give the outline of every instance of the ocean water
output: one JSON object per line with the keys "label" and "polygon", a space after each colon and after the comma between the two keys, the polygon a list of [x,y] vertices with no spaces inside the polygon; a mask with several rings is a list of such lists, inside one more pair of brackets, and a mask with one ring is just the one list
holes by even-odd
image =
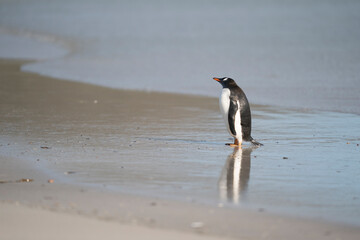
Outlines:
{"label": "ocean water", "polygon": [[[0,32],[65,47],[69,53],[50,57],[45,61],[25,65],[22,69],[51,76],[123,89],[137,89],[151,91],[159,91],[216,96],[218,91],[210,81],[213,76],[226,76],[234,78],[246,91],[252,103],[309,109],[317,109],[344,112],[360,113],[360,80],[359,76],[360,62],[360,2],[355,0],[285,1],[280,0],[264,1],[158,1],[132,1],[66,0],[62,1],[22,0],[18,1],[0,1]],[[20,51],[25,51],[23,44],[14,41],[1,47],[12,49],[15,55]]]}
{"label": "ocean water", "polygon": [[[136,132],[128,139],[119,129],[112,111],[106,112],[96,121],[81,126],[78,130],[73,129],[74,123],[64,117],[64,122],[57,122],[59,118],[45,115],[33,122],[27,119],[11,122],[2,116],[1,154],[16,152],[17,144],[8,146],[6,142],[16,142],[29,148],[27,155],[35,158],[40,151],[26,144],[35,137],[37,143],[57,145],[45,155],[47,171],[59,176],[68,171],[77,172],[64,178],[77,183],[99,186],[115,191],[158,196],[235,207],[245,207],[253,209],[360,225],[359,151],[360,113],[360,1],[354,1],[199,1],[132,1],[68,0],[58,1],[24,0],[20,1],[0,1],[0,53],[1,57],[30,58],[41,60],[23,65],[22,70],[60,78],[116,88],[218,96],[221,87],[211,79],[215,76],[233,77],[246,92],[251,103],[267,105],[254,107],[254,136],[266,145],[257,149],[234,150],[222,145],[228,137],[217,109],[203,109],[191,105],[181,124],[170,117],[160,122],[151,122],[151,112],[133,124],[148,124],[147,135]],[[38,120],[48,118],[48,128],[27,128]],[[22,128],[33,131],[31,137],[22,135]],[[88,135],[81,135],[89,129],[99,129]],[[16,114],[26,114],[26,109],[20,108]],[[171,129],[171,134],[161,131],[162,128]]]}

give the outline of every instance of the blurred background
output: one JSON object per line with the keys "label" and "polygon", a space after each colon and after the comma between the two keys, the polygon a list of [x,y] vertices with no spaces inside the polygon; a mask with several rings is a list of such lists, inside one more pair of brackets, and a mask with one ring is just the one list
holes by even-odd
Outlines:
{"label": "blurred background", "polygon": [[214,1],[196,0],[169,1],[157,0],[150,1],[138,0],[125,1],[107,0],[30,0],[8,1],[0,0],[0,57],[35,57],[47,60],[22,66],[24,70],[61,78],[91,83],[117,88],[172,92],[218,96],[219,86],[211,80],[213,76],[221,77],[225,76],[234,78],[247,94],[251,103],[347,112],[360,113],[359,101],[360,81],[360,2],[356,0],[321,0],[317,1],[305,0]]}

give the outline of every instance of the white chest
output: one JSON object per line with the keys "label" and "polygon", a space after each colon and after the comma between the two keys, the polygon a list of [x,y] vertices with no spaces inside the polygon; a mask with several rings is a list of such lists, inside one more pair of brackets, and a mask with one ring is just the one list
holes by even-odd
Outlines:
{"label": "white chest", "polygon": [[226,88],[223,88],[220,96],[219,101],[220,110],[225,120],[227,121],[229,108],[230,104],[230,90]]}

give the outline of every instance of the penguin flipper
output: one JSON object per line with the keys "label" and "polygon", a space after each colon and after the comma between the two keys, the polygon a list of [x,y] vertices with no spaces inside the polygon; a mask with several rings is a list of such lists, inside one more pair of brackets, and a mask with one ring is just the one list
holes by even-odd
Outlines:
{"label": "penguin flipper", "polygon": [[235,123],[235,117],[239,107],[236,101],[234,100],[230,100],[230,103],[228,115],[228,120],[230,132],[231,132],[233,136],[236,136]]}

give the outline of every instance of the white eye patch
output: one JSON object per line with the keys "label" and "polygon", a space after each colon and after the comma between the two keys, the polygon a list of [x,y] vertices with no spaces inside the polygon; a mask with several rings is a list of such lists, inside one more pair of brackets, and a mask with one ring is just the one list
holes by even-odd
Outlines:
{"label": "white eye patch", "polygon": [[226,76],[223,80],[223,81],[227,81],[228,79]]}

